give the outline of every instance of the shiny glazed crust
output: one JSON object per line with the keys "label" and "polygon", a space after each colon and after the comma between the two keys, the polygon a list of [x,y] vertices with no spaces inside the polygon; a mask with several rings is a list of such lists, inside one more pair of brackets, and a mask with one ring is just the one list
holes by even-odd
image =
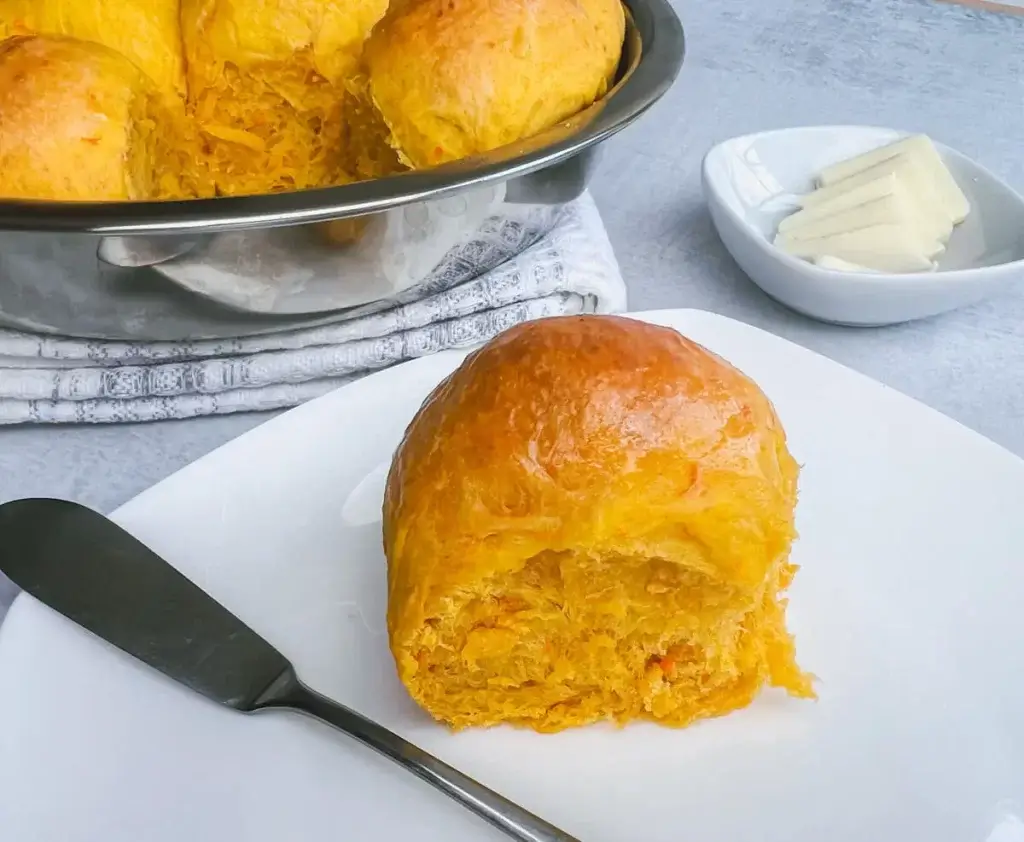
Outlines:
{"label": "shiny glazed crust", "polygon": [[606,92],[617,69],[624,36],[624,11],[617,0],[401,0],[392,3],[388,13],[367,42],[365,56],[370,96],[391,131],[393,144],[408,166],[426,167],[484,152],[534,134],[581,110]]}
{"label": "shiny glazed crust", "polygon": [[144,111],[151,88],[148,79],[120,54],[100,45],[66,38],[15,37],[0,44],[0,195],[18,198],[33,198],[41,195],[64,200],[119,200],[144,198],[149,185],[134,182],[130,159],[134,121]]}
{"label": "shiny glazed crust", "polygon": [[181,16],[190,72],[201,85],[214,84],[225,63],[251,72],[298,60],[336,85],[353,72],[367,34],[388,8],[386,0],[272,0],[266,3],[247,0],[181,0]]}
{"label": "shiny glazed crust", "polygon": [[384,544],[388,567],[390,641],[400,677],[414,698],[436,717],[456,727],[508,721],[548,731],[602,719],[653,718],[676,726],[749,703],[764,682],[782,685],[797,695],[812,696],[810,680],[797,669],[780,596],[795,571],[787,561],[794,530],[797,469],[775,410],[756,384],[725,361],[670,329],[620,317],[584,316],[547,319],[512,328],[475,353],[434,391],[411,423],[393,461],[384,502]]}
{"label": "shiny glazed crust", "polygon": [[121,53],[145,73],[161,91],[184,94],[185,86],[179,15],[179,0],[0,0],[0,39],[12,35],[36,34],[65,36],[101,44]]}

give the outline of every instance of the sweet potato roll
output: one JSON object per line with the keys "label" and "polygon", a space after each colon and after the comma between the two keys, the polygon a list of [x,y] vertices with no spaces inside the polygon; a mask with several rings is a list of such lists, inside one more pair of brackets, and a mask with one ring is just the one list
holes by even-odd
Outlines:
{"label": "sweet potato roll", "polygon": [[187,154],[182,100],[164,93],[126,57],[103,44],[60,36],[14,36],[0,43],[0,198],[82,201],[151,199],[178,196],[198,188],[182,186],[181,157]]}
{"label": "sweet potato roll", "polygon": [[790,560],[799,473],[774,407],[754,382],[717,356],[670,329],[616,316],[549,318],[513,328],[473,354],[424,402],[396,452],[387,482],[383,514],[388,576],[388,635],[400,678],[414,699],[431,715],[454,728],[510,723],[548,732],[599,721],[646,719],[677,727],[746,706],[766,684],[782,687],[796,696],[813,697],[812,681],[796,664],[793,640],[786,629],[784,592],[796,571]]}
{"label": "sweet potato roll", "polygon": [[575,114],[608,92],[620,60],[626,22],[620,0],[396,0],[367,42],[365,52],[368,96],[390,132],[389,140],[405,164],[418,169],[485,152],[535,134]]}
{"label": "sweet potato roll", "polygon": [[179,15],[179,0],[0,0],[0,38],[31,34],[64,36],[101,44],[123,55],[147,75],[160,91],[173,95],[185,96],[184,66]]}
{"label": "sweet potato roll", "polygon": [[349,146],[346,79],[355,75],[365,38],[387,8],[387,0],[180,0],[190,104],[206,142],[204,161],[221,195],[241,195],[317,187],[346,182],[353,177],[346,170],[345,149]]}

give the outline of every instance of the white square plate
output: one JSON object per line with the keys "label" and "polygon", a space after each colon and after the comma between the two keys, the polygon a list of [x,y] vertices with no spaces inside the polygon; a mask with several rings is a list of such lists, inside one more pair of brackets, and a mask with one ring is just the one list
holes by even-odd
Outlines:
{"label": "white square plate", "polygon": [[733,138],[715,146],[703,159],[702,182],[710,213],[724,245],[745,273],[768,295],[802,314],[831,323],[862,326],[891,324],[927,317],[983,300],[1006,289],[1024,277],[1024,199],[978,163],[939,143],[935,145],[972,206],[971,214],[954,231],[935,272],[899,274],[841,272],[824,269],[790,255],[772,244],[780,220],[793,210],[784,199],[812,191],[814,176],[826,167],[895,141],[907,133],[891,129],[863,126],[817,126],[774,130]]}
{"label": "white square plate", "polygon": [[[722,317],[695,311],[664,311],[636,316],[675,327],[729,359],[757,380],[776,404],[803,468],[795,559],[803,566],[791,593],[790,619],[802,664],[821,677],[817,703],[766,694],[746,711],[675,732],[644,723],[621,730],[599,726],[549,736],[503,728],[452,735],[414,708],[395,677],[385,638],[385,571],[380,545],[379,509],[384,476],[393,448],[422,398],[463,356],[454,352],[427,358],[365,378],[255,429],[120,508],[115,517],[282,650],[311,685],[378,720],[587,842],[823,842],[970,842],[1020,840],[1024,789],[1024,564],[1024,463],[988,441],[910,399],[786,341]],[[468,842],[502,837],[418,781],[325,726],[287,713],[236,714],[189,693],[23,596],[0,629],[0,838],[14,842],[263,842],[323,840]]]}

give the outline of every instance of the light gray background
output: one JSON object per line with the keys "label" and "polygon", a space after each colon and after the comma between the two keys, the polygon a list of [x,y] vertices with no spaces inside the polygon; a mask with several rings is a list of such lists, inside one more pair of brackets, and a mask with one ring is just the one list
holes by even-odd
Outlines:
{"label": "light gray background", "polygon": [[[823,325],[794,314],[765,298],[734,265],[716,238],[701,196],[698,165],[712,144],[745,132],[795,125],[860,122],[925,132],[973,157],[1024,191],[1024,16],[983,13],[929,0],[676,0],[688,36],[689,54],[679,82],[661,103],[633,127],[610,142],[594,190],[630,289],[630,309],[692,307],[713,310],[767,329],[846,364],[923,401],[1024,457],[1024,288],[972,308],[918,323],[881,329],[853,329]],[[70,498],[107,511],[183,466],[267,419],[267,415],[248,415],[133,426],[0,429],[0,500],[40,495]]]}

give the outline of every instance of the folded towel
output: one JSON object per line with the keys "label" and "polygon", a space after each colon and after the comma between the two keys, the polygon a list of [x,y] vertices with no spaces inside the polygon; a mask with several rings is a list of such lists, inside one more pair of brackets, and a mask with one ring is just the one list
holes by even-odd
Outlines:
{"label": "folded towel", "polygon": [[[133,422],[284,408],[302,403],[366,373],[444,349],[473,347],[518,322],[554,315],[622,311],[626,303],[625,288],[599,214],[588,194],[562,208],[552,231],[519,255],[493,269],[449,286],[430,285],[422,298],[324,326],[233,339],[142,343],[63,338],[0,330],[0,424]],[[468,262],[481,253],[480,243],[469,242],[462,248],[461,259]]]}

